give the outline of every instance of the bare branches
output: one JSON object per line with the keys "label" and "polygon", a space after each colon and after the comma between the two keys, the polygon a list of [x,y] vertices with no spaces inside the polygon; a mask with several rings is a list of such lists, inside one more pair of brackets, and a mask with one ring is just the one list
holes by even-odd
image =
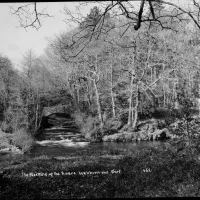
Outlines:
{"label": "bare branches", "polygon": [[53,17],[46,13],[44,8],[42,11],[38,11],[38,3],[34,2],[35,3],[30,3],[25,5],[19,6],[16,9],[14,6],[10,6],[10,12],[18,17],[19,21],[21,27],[25,28],[25,29],[30,27],[34,28],[38,30],[41,26],[41,19],[47,17]]}
{"label": "bare branches", "polygon": [[[199,29],[200,29],[199,19],[198,18],[199,14],[199,10],[198,12],[196,20],[195,18],[196,14],[195,13],[190,11],[191,10],[186,10],[177,5],[173,3],[160,0],[160,2],[166,5],[169,5],[177,9],[181,12],[189,16],[192,21],[196,24]],[[195,2],[197,1],[193,0],[194,6],[198,7],[199,9],[199,4]]]}
{"label": "bare branches", "polygon": [[[140,7],[138,11],[136,7],[136,1],[130,2],[132,1],[112,1],[104,3],[105,2],[92,2],[97,3],[103,8],[102,14],[95,24],[91,25],[96,33],[98,39],[101,34],[105,23],[105,18],[108,13],[111,14],[111,18],[115,18],[120,16],[124,16],[133,22],[132,26],[136,30],[140,29],[141,25],[148,22],[149,26],[151,26],[155,23],[163,29],[169,29],[169,22],[167,27],[162,24],[171,20],[178,19],[176,20],[180,21],[182,20],[180,16],[185,14],[196,24],[199,29],[200,27],[199,23],[200,17],[200,3],[196,0],[190,0],[193,4],[196,11],[191,11],[190,9],[186,9],[168,1],[162,0],[157,1],[153,0],[141,0]],[[11,13],[17,16],[19,20],[20,26],[24,28],[33,27],[38,30],[41,26],[41,18],[48,17],[52,17],[44,11],[46,10],[38,11],[38,6],[37,8],[38,3],[34,2],[35,3],[28,3],[21,6],[16,6],[18,8],[10,7]],[[79,6],[76,6],[76,12],[72,13],[69,9],[65,8],[65,12],[67,17],[66,23],[71,22],[75,23],[79,25],[85,20],[84,13],[83,15],[82,11]],[[169,13],[162,13],[162,9],[160,11],[156,5],[167,6],[171,6],[171,8],[164,9],[169,11]],[[88,7],[89,3],[85,2],[80,2],[80,6]],[[144,11],[144,8],[148,8],[149,12]],[[151,12],[152,18],[149,17]],[[146,1],[149,4],[145,4]],[[162,15],[162,20],[160,20]]]}
{"label": "bare branches", "polygon": [[[134,27],[135,30],[138,30],[140,28],[141,24],[143,11],[145,0],[142,0],[141,3],[140,9],[138,15],[138,19],[137,23]],[[154,9],[152,8],[151,8],[152,10]]]}
{"label": "bare branches", "polygon": [[[66,7],[64,9],[67,18],[65,21],[67,24],[72,23],[78,26],[72,37],[71,43],[66,45],[62,44],[63,54],[64,58],[68,54],[69,50],[75,54],[71,57],[75,57],[81,53],[88,45],[91,41],[99,39],[106,40],[109,32],[114,31],[119,28],[121,32],[121,37],[123,37],[131,28],[136,31],[140,29],[144,24],[144,28],[158,30],[162,30],[166,29],[177,31],[177,24],[190,18],[197,26],[200,30],[200,3],[196,0],[189,0],[192,2],[195,9],[191,10],[180,6],[178,4],[172,3],[166,0],[141,0],[139,7],[135,6],[137,1],[122,1],[94,2],[100,10],[98,17],[94,19],[88,20],[88,15],[85,15],[84,8],[88,8],[89,3],[85,2],[79,3],[79,6],[76,6],[76,11],[74,12]],[[21,5],[16,8],[12,7],[10,9],[12,14],[17,15],[21,27],[26,28],[32,27],[38,30],[42,25],[41,19],[45,17],[52,17],[44,10],[40,11],[38,8],[38,3],[34,2]],[[122,18],[122,24],[120,21]]]}
{"label": "bare branches", "polygon": [[[142,0],[139,9],[135,6],[137,2],[125,1],[112,1],[104,3],[98,2],[94,2],[99,4],[99,8],[102,10],[101,14],[94,23],[86,23],[73,37],[73,46],[76,44],[83,46],[81,41],[88,43],[93,39],[98,39],[102,36],[107,36],[110,31],[113,31],[117,28],[124,27],[124,30],[122,30],[121,37],[125,35],[129,29],[133,27],[135,30],[139,30],[144,23],[149,29],[154,28],[161,30],[168,29],[177,32],[177,24],[185,20],[188,20],[188,16],[200,27],[195,13],[190,11],[185,10],[173,3],[169,3],[168,1],[159,0],[161,1],[146,0]],[[65,7],[65,12],[68,19],[67,19],[66,23],[72,23],[80,25],[86,20],[87,16],[84,15],[80,7],[76,7],[76,12],[74,13],[70,10]],[[119,23],[114,19],[122,19],[123,15],[127,20],[123,24]],[[193,1],[194,5],[199,9],[199,4],[194,0]],[[88,6],[89,4],[85,3],[79,6]],[[106,15],[109,15],[109,20],[106,19]],[[106,22],[110,24],[110,26],[106,26]],[[85,49],[81,49],[81,51]]]}
{"label": "bare branches", "polygon": [[152,14],[153,19],[155,19],[155,15],[153,6],[152,5],[151,1],[149,1],[150,10]]}

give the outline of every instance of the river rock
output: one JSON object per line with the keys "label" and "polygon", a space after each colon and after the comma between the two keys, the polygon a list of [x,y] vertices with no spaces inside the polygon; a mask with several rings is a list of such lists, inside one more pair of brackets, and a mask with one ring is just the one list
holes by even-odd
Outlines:
{"label": "river rock", "polygon": [[125,132],[121,132],[116,134],[111,135],[107,135],[103,136],[102,140],[105,142],[117,142],[128,141],[132,141],[133,137],[134,137],[134,133]]}
{"label": "river rock", "polygon": [[150,119],[148,120],[139,122],[137,127],[137,131],[134,130],[127,126],[123,127],[123,129],[121,129],[121,132],[115,134],[109,135],[107,135],[103,137],[103,141],[111,141],[115,142],[128,141],[138,141],[143,140],[141,141],[150,140],[161,140],[173,138],[177,138],[178,137],[174,134],[171,134],[171,130],[167,128],[164,127],[166,127],[166,123],[165,120],[159,119]]}
{"label": "river rock", "polygon": [[10,152],[11,150],[11,148],[7,147],[6,148],[0,149],[0,152]]}
{"label": "river rock", "polygon": [[24,154],[24,152],[17,147],[16,146],[12,146],[11,151],[14,153],[20,154]]}
{"label": "river rock", "polygon": [[143,132],[152,133],[156,130],[157,130],[159,125],[159,121],[155,119],[149,119],[151,120],[141,121],[138,125],[138,130]]}
{"label": "river rock", "polygon": [[12,145],[9,145],[11,146],[1,149],[0,148],[0,152],[7,152],[12,153],[10,152],[17,154],[24,154],[24,152],[17,147]]}
{"label": "river rock", "polygon": [[157,130],[151,134],[153,138],[153,140],[158,139],[159,140],[168,139],[172,137],[172,136],[167,128],[165,128],[161,130]]}
{"label": "river rock", "polygon": [[137,138],[138,142],[140,140],[152,140],[153,138],[152,132],[153,133],[157,130],[158,130],[160,122],[159,120],[155,119],[152,118],[152,119],[147,120],[139,122],[137,129],[138,129],[137,134]]}

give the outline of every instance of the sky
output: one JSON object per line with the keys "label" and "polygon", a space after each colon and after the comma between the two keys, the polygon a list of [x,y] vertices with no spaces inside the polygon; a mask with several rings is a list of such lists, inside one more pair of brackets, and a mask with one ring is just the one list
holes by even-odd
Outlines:
{"label": "sky", "polygon": [[[64,5],[65,6],[72,11],[75,11],[75,6],[78,4],[74,2],[49,2],[45,3],[38,3],[38,10],[45,8],[48,13],[54,17],[52,17],[43,19],[42,27],[38,30],[31,28],[25,29],[18,26],[20,25],[18,19],[16,15],[11,14],[9,6],[17,7],[23,5],[22,3],[0,3],[0,25],[1,29],[0,34],[0,54],[7,57],[12,61],[15,68],[20,69],[21,67],[21,62],[25,53],[30,49],[32,49],[36,55],[41,55],[48,44],[48,38],[51,38],[63,32],[70,31],[71,27],[64,22],[65,16],[63,12]],[[81,11],[85,14],[89,13],[90,8],[95,5],[94,4]],[[187,2],[187,0],[181,0],[181,3]]]}
{"label": "sky", "polygon": [[21,62],[24,54],[30,49],[32,49],[36,55],[41,55],[48,43],[47,39],[59,34],[65,31],[68,31],[72,28],[64,22],[65,16],[62,12],[65,5],[68,7],[66,8],[73,10],[76,4],[73,2],[50,2],[46,3],[38,3],[38,9],[46,8],[46,10],[52,17],[43,19],[42,27],[38,30],[33,28],[29,28],[26,30],[20,26],[20,24],[16,15],[11,14],[9,5],[15,7],[23,5],[20,3],[0,3],[0,25],[1,29],[0,34],[0,54],[9,58],[13,63],[15,68],[20,68]]}

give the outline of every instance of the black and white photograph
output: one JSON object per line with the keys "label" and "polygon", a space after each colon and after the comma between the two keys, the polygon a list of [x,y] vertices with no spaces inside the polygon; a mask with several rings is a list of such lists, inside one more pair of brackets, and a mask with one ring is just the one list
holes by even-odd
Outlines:
{"label": "black and white photograph", "polygon": [[135,198],[159,198],[200,197],[200,0],[129,0],[125,1],[69,1],[37,2],[0,2],[0,164],[0,199],[4,200],[39,199],[72,199]]}

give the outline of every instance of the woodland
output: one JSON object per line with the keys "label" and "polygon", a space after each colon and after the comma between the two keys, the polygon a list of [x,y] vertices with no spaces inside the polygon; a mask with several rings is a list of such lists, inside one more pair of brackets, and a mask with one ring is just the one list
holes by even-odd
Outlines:
{"label": "woodland", "polygon": [[[200,69],[200,43],[199,36],[200,32],[199,17],[200,5],[197,1],[193,0],[193,11],[188,11],[167,1],[141,1],[139,12],[133,10],[133,6],[130,2],[114,1],[107,3],[100,3],[105,9],[95,5],[85,17],[80,19],[75,17],[66,7],[65,11],[69,21],[79,24],[76,28],[51,38],[44,54],[37,57],[31,48],[24,54],[22,62],[23,70],[19,72],[13,68],[12,60],[0,55],[0,111],[1,131],[13,134],[13,143],[27,150],[34,146],[34,138],[43,132],[44,108],[49,107],[65,106],[67,113],[74,117],[76,123],[84,137],[93,142],[153,140],[154,136],[147,132],[154,133],[159,130],[170,133],[170,141],[165,149],[147,149],[141,152],[125,152],[121,150],[110,152],[88,152],[81,157],[81,161],[69,161],[47,160],[43,163],[39,159],[27,164],[24,168],[25,172],[41,168],[45,171],[49,169],[61,171],[67,167],[70,171],[91,170],[112,169],[117,166],[123,173],[117,176],[99,176],[99,179],[87,178],[88,184],[76,177],[70,179],[74,184],[69,186],[68,180],[55,178],[56,183],[61,190],[51,191],[44,180],[37,186],[24,186],[29,191],[35,191],[34,196],[43,197],[79,198],[120,197],[190,196],[199,196],[200,187],[199,182],[199,140],[200,121],[199,117]],[[91,158],[85,159],[90,154],[97,155],[123,156],[123,158],[106,160]],[[36,28],[35,23],[41,21],[37,18],[31,24],[20,24],[25,28],[32,26]],[[152,173],[146,173],[140,172],[148,166],[152,169]],[[20,173],[20,168],[15,168],[11,174]],[[13,14],[19,14],[23,11],[19,8]],[[63,182],[70,187],[66,191],[63,186]],[[157,124],[151,126],[154,130],[150,131],[152,120]],[[10,188],[17,182],[13,179]],[[9,196],[9,190],[3,194]],[[41,190],[49,192],[41,194]],[[10,184],[8,179],[5,186]],[[32,181],[40,179],[36,177]],[[13,196],[16,191],[12,190]],[[146,5],[147,10],[143,11]]]}
{"label": "woodland", "polygon": [[3,131],[13,133],[21,129],[33,136],[40,133],[44,107],[65,106],[70,114],[74,115],[77,123],[86,137],[91,138],[101,137],[117,129],[130,130],[135,131],[140,120],[149,119],[157,114],[165,115],[166,120],[172,119],[173,114],[177,117],[177,113],[183,117],[192,113],[190,109],[198,107],[199,89],[199,42],[198,38],[199,30],[185,14],[181,14],[174,17],[168,17],[169,10],[165,9],[164,3],[154,3],[154,15],[161,16],[159,23],[151,24],[144,24],[139,30],[135,31],[135,27],[131,26],[132,21],[128,18],[121,16],[114,18],[107,12],[103,18],[104,23],[99,25],[98,22],[104,13],[96,6],[92,8],[87,16],[78,27],[70,31],[56,36],[50,40],[44,54],[37,57],[31,49],[26,52],[22,60],[23,71],[17,71],[13,68],[12,61],[5,57],[1,56],[1,125]]}

